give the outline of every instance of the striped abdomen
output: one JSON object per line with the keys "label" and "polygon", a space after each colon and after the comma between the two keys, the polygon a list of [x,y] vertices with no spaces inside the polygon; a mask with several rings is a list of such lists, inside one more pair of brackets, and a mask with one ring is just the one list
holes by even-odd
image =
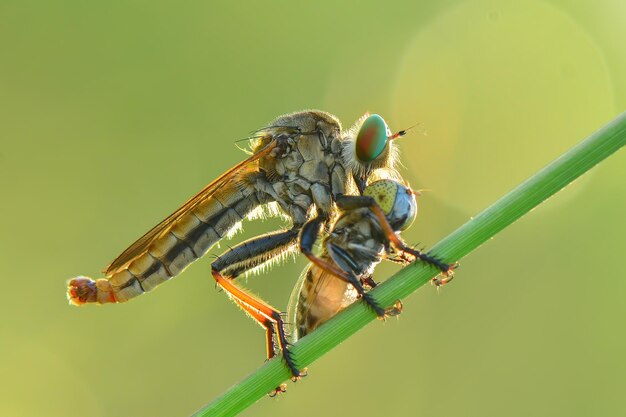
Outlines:
{"label": "striped abdomen", "polygon": [[257,193],[252,185],[240,182],[229,184],[216,191],[212,196],[184,214],[149,245],[148,249],[123,266],[104,277],[95,281],[86,277],[77,277],[68,282],[68,297],[73,304],[80,304],[92,302],[105,303],[126,301],[152,289],[180,273],[193,262],[204,255],[213,245],[226,236],[255,208],[267,202],[264,194]]}

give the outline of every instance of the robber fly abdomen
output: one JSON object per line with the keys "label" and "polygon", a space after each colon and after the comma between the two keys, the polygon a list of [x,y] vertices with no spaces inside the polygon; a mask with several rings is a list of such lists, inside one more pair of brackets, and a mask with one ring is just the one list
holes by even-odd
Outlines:
{"label": "robber fly abdomen", "polygon": [[418,259],[436,267],[444,274],[444,278],[436,282],[444,283],[450,279],[453,267],[429,255],[407,246],[398,236],[398,232],[407,228],[413,221],[417,212],[415,193],[409,188],[394,180],[381,180],[366,186],[363,196],[345,196],[338,198],[337,203],[341,210],[339,217],[323,241],[323,249],[320,257],[313,255],[311,242],[303,236],[302,241],[306,247],[301,249],[311,261],[293,292],[290,307],[291,321],[294,325],[294,339],[302,338],[360,297],[381,317],[399,313],[399,305],[383,308],[367,293],[365,287],[375,285],[372,276],[375,266],[384,258],[405,264]]}
{"label": "robber fly abdomen", "polygon": [[92,281],[87,278],[79,277],[72,281],[93,287],[88,291],[80,290],[89,297],[78,302],[123,302],[149,291],[178,274],[190,264],[202,256],[217,242],[229,233],[231,229],[255,208],[268,200],[267,195],[256,192],[252,186],[242,186],[235,188],[224,188],[216,191],[213,197],[200,203],[195,207],[181,216],[171,227],[154,240],[147,249],[126,264],[107,271],[107,278]]}

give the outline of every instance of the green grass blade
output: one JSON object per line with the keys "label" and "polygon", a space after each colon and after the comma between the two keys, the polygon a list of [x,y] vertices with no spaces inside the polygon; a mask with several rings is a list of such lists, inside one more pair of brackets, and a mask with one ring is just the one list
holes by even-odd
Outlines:
{"label": "green grass blade", "polygon": [[[626,144],[626,112],[615,119],[538,172],[445,238],[432,248],[432,253],[447,261],[456,261],[467,255],[502,230]],[[281,360],[277,359],[266,363],[245,379],[199,411],[194,416],[232,416],[238,414],[291,376]],[[297,342],[292,349],[300,367],[305,367],[346,339],[375,318],[375,314],[361,303],[356,303],[311,334]],[[414,264],[403,269],[371,292],[382,305],[389,305],[395,301],[406,297],[432,278],[438,272],[421,264]]]}

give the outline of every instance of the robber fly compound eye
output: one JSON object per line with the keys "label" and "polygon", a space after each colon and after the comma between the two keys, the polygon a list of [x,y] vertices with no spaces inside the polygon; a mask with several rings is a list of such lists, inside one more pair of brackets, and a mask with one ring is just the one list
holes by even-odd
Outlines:
{"label": "robber fly compound eye", "polygon": [[364,162],[370,162],[377,158],[384,150],[389,137],[389,130],[386,123],[382,117],[376,114],[372,114],[364,120],[357,134],[356,141],[356,155],[358,159]]}

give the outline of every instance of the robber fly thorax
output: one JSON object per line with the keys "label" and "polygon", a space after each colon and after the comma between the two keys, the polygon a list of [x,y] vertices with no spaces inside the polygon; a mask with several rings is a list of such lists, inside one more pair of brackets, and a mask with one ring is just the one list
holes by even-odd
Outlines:
{"label": "robber fly thorax", "polygon": [[347,194],[360,194],[371,179],[377,177],[399,178],[394,166],[396,156],[395,139],[404,135],[405,131],[392,134],[384,120],[378,115],[365,115],[349,129],[343,130],[338,119],[329,113],[312,110],[280,116],[268,126],[256,131],[251,140],[251,156],[216,179],[123,252],[104,271],[105,277],[97,280],[80,276],[69,281],[67,294],[72,304],[124,302],[140,295],[179,274],[260,207],[275,203],[292,223],[290,228],[249,239],[224,253],[211,264],[213,277],[217,283],[231,298],[266,330],[268,358],[275,356],[272,341],[275,335],[295,378],[299,371],[287,355],[283,321],[279,311],[239,287],[233,279],[250,270],[302,246],[299,236],[306,228],[308,241],[313,240],[329,223],[334,216],[336,200]]}
{"label": "robber fly thorax", "polygon": [[451,280],[452,267],[431,256],[406,245],[399,236],[399,232],[409,227],[414,220],[417,212],[416,192],[395,180],[381,180],[371,183],[366,187],[362,196],[345,196],[337,200],[339,214],[330,231],[322,240],[321,253],[317,256],[312,253],[312,242],[303,237],[303,241],[310,246],[303,250],[311,262],[304,271],[292,294],[289,310],[293,341],[297,340],[314,330],[360,297],[381,317],[398,314],[402,306],[399,302],[386,308],[380,307],[365,289],[376,285],[373,276],[374,267],[383,259],[403,264],[419,259],[438,269],[445,274],[434,282],[439,285]]}

